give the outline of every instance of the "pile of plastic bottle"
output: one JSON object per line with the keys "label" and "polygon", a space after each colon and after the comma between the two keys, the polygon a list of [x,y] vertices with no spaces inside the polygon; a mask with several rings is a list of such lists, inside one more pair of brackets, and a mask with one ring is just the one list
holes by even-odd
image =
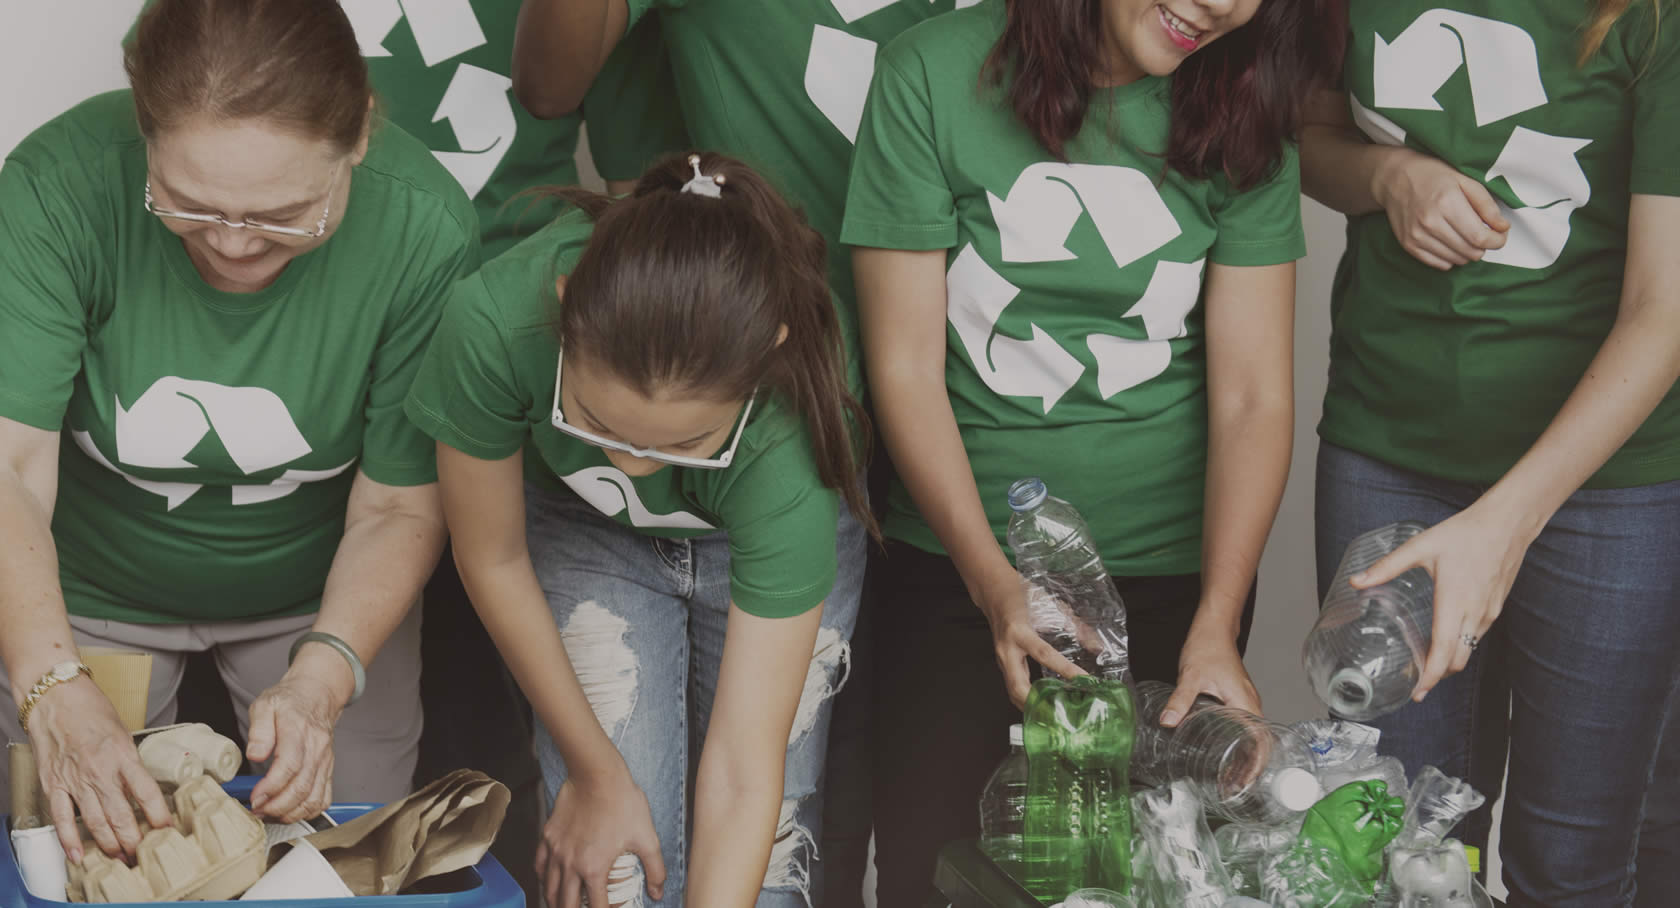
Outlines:
{"label": "pile of plastic bottle", "polygon": [[[1473,854],[1447,834],[1485,799],[1466,783],[1428,766],[1411,780],[1398,760],[1377,754],[1378,730],[1344,719],[1322,719],[1286,726],[1204,697],[1171,729],[1159,724],[1172,687],[1130,679],[1123,604],[1077,511],[1031,478],[1011,487],[1009,542],[1028,587],[1034,628],[1089,675],[1038,680],[1027,701],[1022,724],[1011,729],[1011,752],[986,785],[980,804],[983,850],[1042,904],[1068,908],[1480,908],[1493,904],[1473,875]],[[1432,588],[1427,574],[1416,570],[1378,588],[1356,591],[1346,581],[1423,529],[1409,522],[1375,530],[1350,544],[1319,620],[1303,647],[1303,660],[1316,692],[1338,715],[1367,720],[1406,703],[1428,649]]]}

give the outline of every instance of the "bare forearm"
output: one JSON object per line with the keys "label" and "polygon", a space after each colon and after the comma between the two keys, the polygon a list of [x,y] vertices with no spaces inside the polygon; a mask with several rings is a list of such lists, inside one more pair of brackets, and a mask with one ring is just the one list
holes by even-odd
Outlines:
{"label": "bare forearm", "polygon": [[31,492],[17,472],[0,465],[0,629],[0,654],[12,683],[13,700],[20,706],[31,685],[57,663],[78,658],[59,582],[57,556],[47,507]]}
{"label": "bare forearm", "polygon": [[541,119],[566,116],[578,109],[605,60],[625,32],[629,14],[624,0],[524,0],[520,7],[513,56],[513,77],[515,96],[528,111]]}
{"label": "bare forearm", "polygon": [[1345,215],[1362,215],[1382,210],[1381,187],[1387,168],[1399,157],[1415,153],[1403,147],[1371,144],[1351,126],[1309,124],[1303,128],[1300,147],[1302,190],[1307,196]]}
{"label": "bare forearm", "polygon": [[1535,536],[1558,508],[1612,456],[1643,423],[1680,376],[1680,332],[1675,329],[1679,306],[1646,305],[1622,314],[1580,381],[1544,433],[1520,460],[1483,498],[1490,504],[1514,516],[1521,530]]}
{"label": "bare forearm", "polygon": [[782,768],[777,766],[772,775],[767,768],[764,778],[776,780],[774,785],[737,786],[719,777],[725,774],[707,763],[710,755],[703,757],[696,785],[695,819],[686,903],[695,907],[753,905],[764,883],[780,819]]}
{"label": "bare forearm", "polygon": [[458,548],[456,560],[464,586],[485,627],[532,706],[536,718],[550,732],[573,777],[588,778],[628,772],[626,765],[599,723],[569,661],[561,635],[529,561],[476,564]]}
{"label": "bare forearm", "polygon": [[1280,395],[1270,399],[1211,401],[1202,555],[1203,593],[1196,619],[1227,631],[1235,640],[1240,624],[1242,611],[1287,482],[1293,436],[1293,407],[1290,398]]}

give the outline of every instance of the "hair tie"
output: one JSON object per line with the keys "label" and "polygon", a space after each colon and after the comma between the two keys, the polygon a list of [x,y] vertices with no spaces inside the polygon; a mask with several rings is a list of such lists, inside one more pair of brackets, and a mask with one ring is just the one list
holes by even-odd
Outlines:
{"label": "hair tie", "polygon": [[699,195],[714,199],[721,198],[721,189],[725,182],[725,177],[721,175],[707,175],[702,173],[700,169],[700,156],[692,153],[687,160],[693,169],[693,177],[683,185],[680,192]]}

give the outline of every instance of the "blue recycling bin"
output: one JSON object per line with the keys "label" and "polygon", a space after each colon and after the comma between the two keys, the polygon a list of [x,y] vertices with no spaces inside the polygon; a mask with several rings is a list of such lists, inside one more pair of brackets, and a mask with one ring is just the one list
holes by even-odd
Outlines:
{"label": "blue recycling bin", "polygon": [[[508,873],[493,856],[487,853],[478,864],[445,876],[452,891],[423,894],[365,897],[332,900],[334,904],[353,905],[358,902],[385,908],[526,908],[525,895]],[[0,908],[45,908],[67,904],[33,897],[25,889],[10,842],[10,815],[0,815],[0,823],[6,834],[4,847],[0,849]],[[373,804],[342,804],[329,807],[327,814],[336,822],[343,823],[379,807]],[[253,776],[240,776],[222,787],[241,802],[246,802],[258,779]],[[257,903],[217,902],[195,902],[189,904],[209,906],[245,904],[292,908],[319,905],[319,900],[280,900]]]}

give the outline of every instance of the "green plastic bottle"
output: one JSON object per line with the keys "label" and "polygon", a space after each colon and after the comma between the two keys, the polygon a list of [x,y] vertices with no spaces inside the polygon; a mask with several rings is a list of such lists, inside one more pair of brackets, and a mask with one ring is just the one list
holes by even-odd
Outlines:
{"label": "green plastic bottle", "polygon": [[1025,812],[1023,886],[1042,903],[1055,905],[1075,890],[1098,887],[1125,893],[1130,892],[1132,832],[1129,771],[1137,713],[1130,689],[1123,682],[1080,676],[1066,681],[1049,677],[1035,682],[1027,700],[1024,718],[1024,741],[1028,759],[1028,782]]}

